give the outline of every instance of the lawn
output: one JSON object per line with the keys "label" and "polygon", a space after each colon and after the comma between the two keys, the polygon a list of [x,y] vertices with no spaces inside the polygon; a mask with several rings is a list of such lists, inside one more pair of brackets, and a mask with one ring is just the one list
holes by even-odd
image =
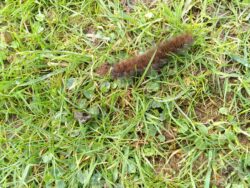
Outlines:
{"label": "lawn", "polygon": [[[213,0],[178,0],[132,1],[78,0],[1,0],[0,6],[0,187],[54,187],[58,188],[71,187],[119,188],[126,187],[211,187],[244,188],[249,186],[250,180],[250,0],[219,1]],[[194,34],[195,43],[179,55],[172,55],[168,63],[160,72],[154,71],[142,76],[115,78],[96,75],[96,69],[105,63],[115,64],[122,60],[144,52],[161,41],[186,32]]]}

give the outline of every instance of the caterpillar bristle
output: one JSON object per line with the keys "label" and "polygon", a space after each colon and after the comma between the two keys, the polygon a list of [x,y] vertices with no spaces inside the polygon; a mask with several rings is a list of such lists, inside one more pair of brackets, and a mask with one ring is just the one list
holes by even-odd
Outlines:
{"label": "caterpillar bristle", "polygon": [[155,48],[149,50],[143,54],[134,57],[120,62],[111,67],[110,65],[106,64],[102,65],[97,71],[98,74],[102,76],[109,73],[111,68],[111,76],[115,78],[118,77],[125,76],[141,72],[147,67],[153,55],[154,55],[154,57],[152,61],[152,67],[161,67],[162,62],[160,61],[164,59],[165,59],[170,55],[173,53],[177,53],[188,46],[193,43],[194,40],[192,35],[187,33],[188,34],[183,34],[173,38],[170,40],[161,43]]}

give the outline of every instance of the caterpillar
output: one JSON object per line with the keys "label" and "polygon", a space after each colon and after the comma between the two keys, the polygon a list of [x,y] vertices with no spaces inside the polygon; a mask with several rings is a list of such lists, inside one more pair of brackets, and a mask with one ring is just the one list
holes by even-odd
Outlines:
{"label": "caterpillar", "polygon": [[122,61],[112,66],[107,63],[104,64],[97,69],[96,73],[102,76],[106,75],[110,73],[112,77],[116,78],[119,77],[125,76],[132,75],[143,72],[150,62],[151,62],[151,68],[158,69],[162,67],[166,62],[167,61],[162,61],[166,59],[173,53],[175,54],[179,52],[187,46],[191,45],[192,44],[194,40],[192,35],[188,33],[186,33],[181,35],[172,38],[172,39],[162,42],[154,48],[151,49],[147,51],[143,54],[136,56],[126,60],[122,60]]}

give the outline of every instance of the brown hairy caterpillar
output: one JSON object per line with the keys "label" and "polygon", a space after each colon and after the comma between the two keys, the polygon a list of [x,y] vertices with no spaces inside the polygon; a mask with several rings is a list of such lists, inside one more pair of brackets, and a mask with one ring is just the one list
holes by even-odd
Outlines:
{"label": "brown hairy caterpillar", "polygon": [[[112,66],[107,63],[104,64],[98,68],[96,72],[100,75],[102,76],[106,75],[110,73],[112,77],[116,78],[117,77],[125,76],[143,72],[147,67],[150,62],[151,62],[151,67],[155,69],[158,69],[162,67],[166,62],[162,61],[174,53],[175,54],[179,52],[187,46],[192,44],[194,40],[192,35],[190,34],[182,34],[171,39],[163,42],[161,43],[156,47],[145,52],[144,54],[136,56],[126,60],[123,60],[117,64],[116,64]],[[154,58],[151,60],[152,56]]]}

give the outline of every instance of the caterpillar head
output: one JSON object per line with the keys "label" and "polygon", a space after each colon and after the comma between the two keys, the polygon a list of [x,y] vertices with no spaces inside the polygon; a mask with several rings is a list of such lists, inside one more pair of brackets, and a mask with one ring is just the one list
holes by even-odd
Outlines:
{"label": "caterpillar head", "polygon": [[96,73],[100,75],[100,76],[104,76],[109,74],[111,69],[111,65],[107,64],[109,63],[105,63],[99,67],[98,68],[96,71]]}

